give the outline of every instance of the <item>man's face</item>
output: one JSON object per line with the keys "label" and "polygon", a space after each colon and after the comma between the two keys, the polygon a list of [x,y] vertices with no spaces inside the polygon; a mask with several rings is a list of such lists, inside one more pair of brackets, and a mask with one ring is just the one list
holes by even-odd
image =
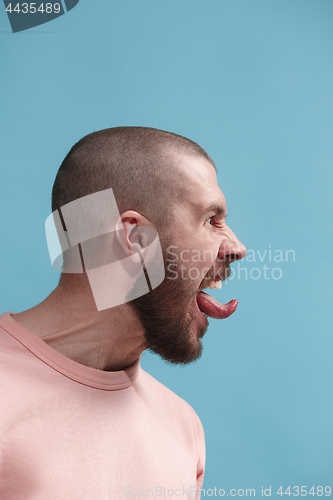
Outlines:
{"label": "man's face", "polygon": [[129,302],[138,315],[144,329],[147,347],[170,363],[187,364],[199,358],[202,352],[201,340],[208,327],[207,315],[220,318],[229,316],[237,308],[237,300],[225,306],[199,291],[219,279],[225,280],[230,274],[230,262],[244,257],[247,251],[224,221],[227,211],[225,198],[217,183],[216,173],[212,165],[205,158],[182,156],[177,158],[180,175],[178,181],[186,185],[187,192],[182,202],[175,206],[173,228],[160,235],[165,267],[165,279],[159,286],[149,293]]}

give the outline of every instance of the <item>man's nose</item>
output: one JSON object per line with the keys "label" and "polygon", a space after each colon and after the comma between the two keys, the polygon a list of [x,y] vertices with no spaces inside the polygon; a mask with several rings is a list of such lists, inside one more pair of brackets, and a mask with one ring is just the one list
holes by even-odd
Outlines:
{"label": "man's nose", "polygon": [[221,244],[218,254],[218,259],[228,262],[231,262],[243,259],[246,255],[247,251],[245,247],[237,238],[233,233],[231,240],[229,239]]}

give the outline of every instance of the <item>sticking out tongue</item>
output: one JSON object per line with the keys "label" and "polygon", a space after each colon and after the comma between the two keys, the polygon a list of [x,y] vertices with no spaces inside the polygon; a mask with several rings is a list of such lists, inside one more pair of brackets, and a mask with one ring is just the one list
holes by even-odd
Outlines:
{"label": "sticking out tongue", "polygon": [[232,314],[236,309],[239,302],[235,299],[231,300],[228,304],[220,304],[217,300],[206,293],[202,291],[199,291],[196,296],[198,305],[201,311],[211,317],[215,319],[222,319],[226,318]]}

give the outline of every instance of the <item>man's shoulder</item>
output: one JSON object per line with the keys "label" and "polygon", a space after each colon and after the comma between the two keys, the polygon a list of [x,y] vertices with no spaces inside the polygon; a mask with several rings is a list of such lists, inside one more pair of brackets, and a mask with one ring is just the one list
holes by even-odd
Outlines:
{"label": "man's shoulder", "polygon": [[146,380],[149,384],[151,388],[159,393],[163,394],[164,397],[169,398],[172,400],[189,407],[190,406],[184,399],[179,396],[172,390],[165,385],[145,370],[142,370],[144,376]]}
{"label": "man's shoulder", "polygon": [[195,426],[197,425],[201,426],[201,423],[196,413],[190,404],[177,394],[150,374],[143,369],[142,372],[146,382],[151,390],[152,396],[163,408],[176,417],[176,416],[187,421],[192,420]]}
{"label": "man's shoulder", "polygon": [[146,388],[148,388],[150,399],[153,403],[159,414],[173,429],[177,429],[176,432],[180,440],[185,439],[188,445],[196,448],[199,457],[205,457],[205,435],[202,423],[192,406],[170,389],[144,370],[141,371],[144,378]]}

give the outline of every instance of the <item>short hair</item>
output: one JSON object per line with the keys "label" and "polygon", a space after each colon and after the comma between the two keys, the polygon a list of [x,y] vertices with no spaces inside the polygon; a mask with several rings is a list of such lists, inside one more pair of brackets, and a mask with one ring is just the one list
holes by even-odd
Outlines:
{"label": "short hair", "polygon": [[177,173],[177,154],[182,154],[190,156],[203,157],[210,162],[217,172],[216,166],[213,161],[205,151],[198,144],[187,138],[173,133],[152,128],[145,127],[123,126],[94,132],[84,137],[73,146],[63,161],[57,173],[52,190],[52,213],[68,203],[84,196],[107,189],[112,188],[120,215],[127,210],[133,210],[138,212],[154,223],[157,231],[164,231],[172,226],[173,214],[173,209],[176,202],[181,200],[186,189],[185,181]]}

